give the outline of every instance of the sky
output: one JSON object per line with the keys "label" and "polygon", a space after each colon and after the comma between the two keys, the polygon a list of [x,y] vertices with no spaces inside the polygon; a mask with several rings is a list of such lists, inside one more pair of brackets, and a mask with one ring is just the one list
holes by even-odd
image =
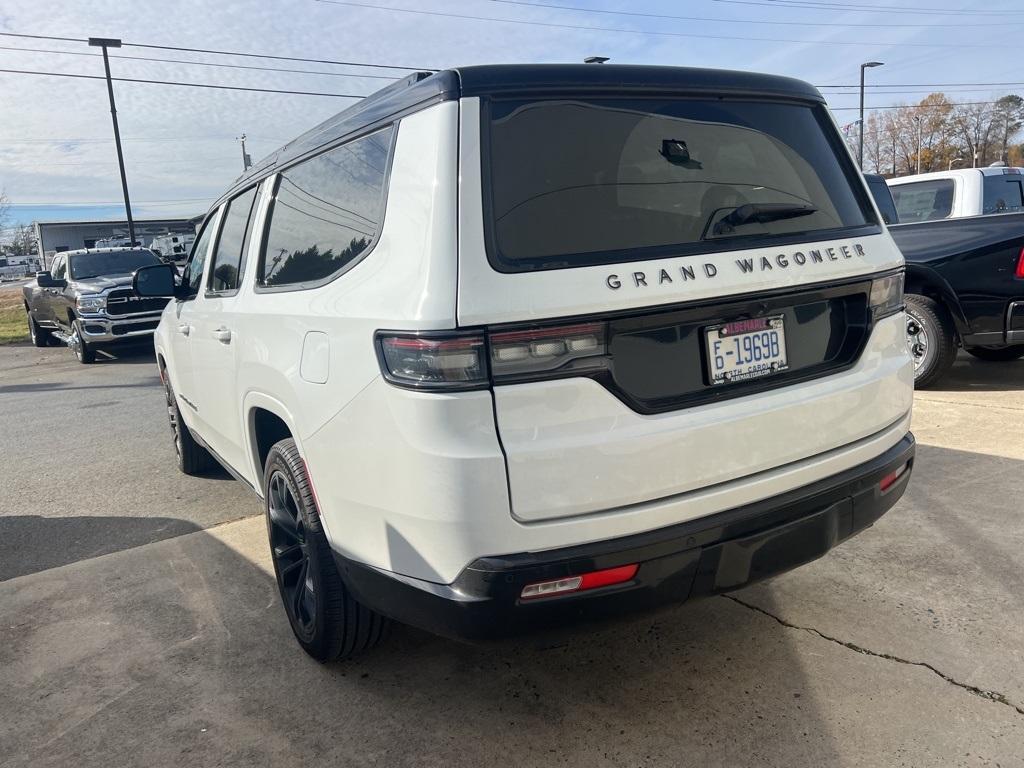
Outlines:
{"label": "sky", "polygon": [[[840,126],[857,120],[859,64],[875,60],[885,65],[867,71],[869,109],[914,102],[937,89],[961,101],[988,101],[1010,92],[1024,92],[1024,85],[975,85],[1022,80],[1017,41],[1024,28],[1024,4],[1016,0],[353,0],[75,0],[6,0],[0,8],[0,32],[65,37],[118,37],[127,43],[194,48],[430,69],[481,63],[578,62],[588,55],[608,56],[615,63],[676,65],[760,71],[802,78],[822,88]],[[240,135],[246,133],[248,153],[255,160],[355,101],[351,98],[223,90],[115,81],[114,85],[133,214],[139,218],[202,214],[242,170]],[[124,217],[105,82],[0,72],[0,187],[11,203],[7,226],[21,221]],[[350,95],[369,94],[410,70],[216,55],[133,46],[110,51],[113,76]],[[0,36],[0,69],[103,75],[102,59],[84,43]],[[224,67],[209,64],[304,70],[300,73]]]}

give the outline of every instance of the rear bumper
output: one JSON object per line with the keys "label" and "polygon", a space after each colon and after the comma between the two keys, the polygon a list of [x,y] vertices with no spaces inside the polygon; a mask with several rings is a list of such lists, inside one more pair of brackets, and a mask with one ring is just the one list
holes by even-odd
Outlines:
{"label": "rear bumper", "polygon": [[[640,534],[561,549],[482,558],[471,563],[451,584],[438,584],[396,574],[334,555],[349,589],[364,604],[394,619],[445,636],[473,639],[504,636],[538,628],[642,610],[736,589],[811,561],[854,534],[870,526],[899,500],[908,485],[915,453],[915,440],[909,432],[899,443],[875,459],[828,478],[772,498],[710,516]],[[633,563],[641,564],[633,581],[584,592],[524,602],[518,597],[525,585]],[[907,471],[883,493],[878,486],[882,478],[907,464]]]}

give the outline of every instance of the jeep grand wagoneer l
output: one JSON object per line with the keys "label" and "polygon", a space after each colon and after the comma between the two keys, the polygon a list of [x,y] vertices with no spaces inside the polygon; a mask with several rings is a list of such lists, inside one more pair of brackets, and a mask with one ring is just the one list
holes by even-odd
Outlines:
{"label": "jeep grand wagoneer l", "polygon": [[195,473],[213,456],[264,499],[274,564],[287,615],[302,647],[323,661],[373,646],[391,618],[447,635],[477,637],[670,603],[733,589],[808,561],[876,521],[905,491],[915,450],[910,425],[913,379],[902,308],[902,261],[816,89],[797,80],[738,72],[629,66],[479,66],[414,76],[373,95],[281,148],[238,181],[209,212],[179,286],[165,265],[138,271],[135,288],[144,295],[173,295],[155,337],[179,465]]}

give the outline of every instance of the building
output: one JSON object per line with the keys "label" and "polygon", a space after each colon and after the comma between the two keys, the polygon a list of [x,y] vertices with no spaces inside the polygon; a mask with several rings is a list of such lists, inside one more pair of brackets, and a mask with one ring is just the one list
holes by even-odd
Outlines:
{"label": "building", "polygon": [[[39,254],[48,266],[54,254],[63,251],[111,245],[122,242],[128,245],[128,227],[126,221],[63,221],[59,222],[35,222],[34,225]],[[136,243],[147,247],[155,237],[170,234],[195,234],[195,227],[190,218],[169,218],[165,219],[135,219],[134,223]]]}

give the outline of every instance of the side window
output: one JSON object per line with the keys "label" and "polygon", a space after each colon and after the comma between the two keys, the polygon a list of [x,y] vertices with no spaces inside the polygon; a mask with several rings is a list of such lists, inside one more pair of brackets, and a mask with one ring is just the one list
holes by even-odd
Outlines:
{"label": "side window", "polygon": [[55,259],[51,267],[51,274],[54,279],[65,279],[67,262],[67,257],[63,256],[57,256]]}
{"label": "side window", "polygon": [[269,218],[269,224],[258,271],[258,284],[269,287],[309,284],[327,279],[357,262],[379,234],[383,220],[385,189],[389,154],[395,127],[390,127],[335,148],[279,173]]}
{"label": "side window", "polygon": [[183,273],[182,284],[188,286],[192,295],[197,294],[201,284],[205,264],[210,243],[214,233],[219,216],[215,213],[209,216],[204,223],[202,231],[199,237],[195,242],[191,255]]}
{"label": "side window", "polygon": [[207,289],[213,292],[237,292],[244,267],[244,259],[251,216],[258,188],[254,187],[229,200],[214,252]]}
{"label": "side window", "polygon": [[900,222],[905,223],[917,221],[926,221],[946,218],[951,214],[954,196],[954,181],[950,178],[933,180],[894,185],[891,189]]}
{"label": "side window", "polygon": [[985,175],[983,181],[983,214],[1018,212],[1024,209],[1024,191],[1022,187],[1021,177],[1017,174],[1002,174],[998,175]]}

